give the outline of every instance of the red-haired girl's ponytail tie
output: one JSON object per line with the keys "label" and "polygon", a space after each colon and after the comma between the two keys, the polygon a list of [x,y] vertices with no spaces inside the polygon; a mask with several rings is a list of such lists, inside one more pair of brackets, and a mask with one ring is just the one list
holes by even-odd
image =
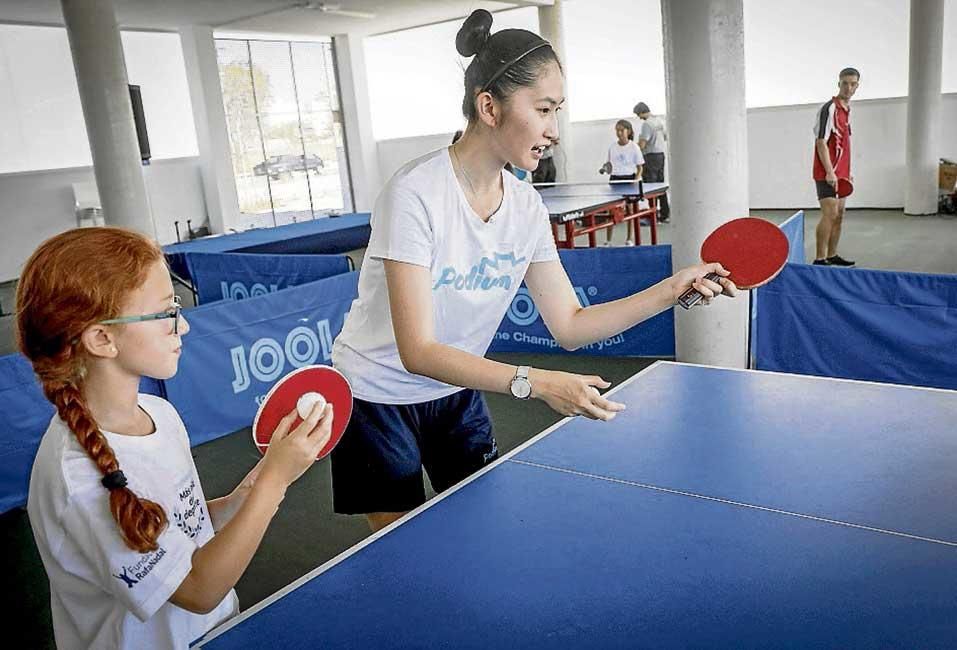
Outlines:
{"label": "red-haired girl's ponytail tie", "polygon": [[123,488],[127,486],[127,480],[124,474],[121,470],[116,470],[105,475],[101,481],[103,486],[110,491]]}

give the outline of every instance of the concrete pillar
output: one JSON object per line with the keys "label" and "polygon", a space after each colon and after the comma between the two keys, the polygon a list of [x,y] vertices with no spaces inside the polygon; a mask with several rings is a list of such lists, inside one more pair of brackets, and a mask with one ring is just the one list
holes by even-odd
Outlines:
{"label": "concrete pillar", "polygon": [[142,171],[120,34],[111,0],[60,0],[72,54],[83,112],[94,165],[94,171],[106,223],[133,229],[153,237],[157,235],[150,212]]}
{"label": "concrete pillar", "polygon": [[565,84],[565,93],[566,99],[562,109],[558,114],[560,144],[555,150],[554,160],[556,165],[556,179],[559,183],[568,181],[568,161],[573,160],[569,105],[571,95],[568,84],[565,39],[563,24],[563,0],[554,0],[554,4],[550,6],[538,6],[538,12],[540,35],[551,43],[566,71]]}
{"label": "concrete pillar", "polygon": [[907,111],[906,150],[907,180],[905,190],[904,213],[913,215],[936,214],[938,210],[938,168],[941,103],[941,85],[943,49],[944,0],[910,0],[909,81]]}
{"label": "concrete pillar", "polygon": [[211,233],[222,233],[231,228],[241,229],[239,201],[233,167],[215,43],[212,28],[205,26],[190,26],[180,29],[180,35],[197,137],[204,194]]}
{"label": "concrete pillar", "polygon": [[377,144],[373,134],[367,78],[364,59],[363,36],[355,34],[334,35],[333,42],[340,93],[340,99],[355,207],[356,212],[370,211],[382,185],[380,177]]}
{"label": "concrete pillar", "polygon": [[[661,0],[670,151],[671,219],[674,228],[673,261],[675,270],[700,262],[700,243],[715,228],[726,221],[749,215],[747,125],[746,115],[743,0]],[[687,312],[676,306],[676,353],[678,360],[729,367],[747,366],[748,295],[733,300],[718,299],[709,307],[696,307]]]}

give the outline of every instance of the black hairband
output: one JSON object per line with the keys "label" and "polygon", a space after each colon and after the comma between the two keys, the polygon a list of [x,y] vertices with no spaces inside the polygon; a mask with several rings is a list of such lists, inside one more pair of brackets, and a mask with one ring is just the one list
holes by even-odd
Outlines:
{"label": "black hairband", "polygon": [[111,491],[126,487],[127,483],[127,480],[124,474],[121,470],[116,470],[105,475],[101,481],[102,485],[107,489]]}
{"label": "black hairband", "polygon": [[511,60],[501,66],[484,85],[480,91],[480,92],[487,92],[490,86],[513,65],[532,52],[542,47],[550,46],[550,43],[546,40],[542,39],[542,40]]}

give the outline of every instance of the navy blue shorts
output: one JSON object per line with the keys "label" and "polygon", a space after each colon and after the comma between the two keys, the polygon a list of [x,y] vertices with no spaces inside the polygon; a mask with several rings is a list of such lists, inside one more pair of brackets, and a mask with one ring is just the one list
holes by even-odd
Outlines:
{"label": "navy blue shorts", "polygon": [[422,403],[403,405],[384,405],[355,399],[352,417],[341,440],[331,455],[334,505],[335,512],[342,514],[361,514],[379,512],[403,512],[412,510],[426,501],[422,469],[424,465],[435,492],[441,492],[498,458],[498,452],[487,407],[480,391],[464,389],[450,396]]}

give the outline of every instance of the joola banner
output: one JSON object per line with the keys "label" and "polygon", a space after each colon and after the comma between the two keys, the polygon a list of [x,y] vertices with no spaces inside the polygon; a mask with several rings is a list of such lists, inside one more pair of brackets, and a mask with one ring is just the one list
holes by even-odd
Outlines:
{"label": "joola banner", "polygon": [[186,262],[201,304],[224,300],[239,300],[267,294],[350,271],[350,261],[346,255],[289,255],[230,253],[186,253]]}
{"label": "joola banner", "polygon": [[[580,303],[585,306],[619,299],[650,286],[672,275],[671,247],[667,245],[649,246],[593,248],[559,251],[562,262],[574,287]],[[523,284],[516,295],[491,344],[490,352],[543,352],[566,353],[548,332],[528,291]],[[666,357],[675,355],[673,310],[668,310],[618,335],[581,348],[571,354],[610,356],[645,356]]]}
{"label": "joola banner", "polygon": [[313,364],[331,364],[332,342],[341,329],[352,302],[357,296],[358,272],[350,272],[299,286],[239,301],[221,301],[183,312],[191,328],[184,340],[183,353],[176,376],[164,382],[167,398],[176,406],[186,425],[192,444],[198,444],[251,425],[259,404],[276,380],[295,368]]}

